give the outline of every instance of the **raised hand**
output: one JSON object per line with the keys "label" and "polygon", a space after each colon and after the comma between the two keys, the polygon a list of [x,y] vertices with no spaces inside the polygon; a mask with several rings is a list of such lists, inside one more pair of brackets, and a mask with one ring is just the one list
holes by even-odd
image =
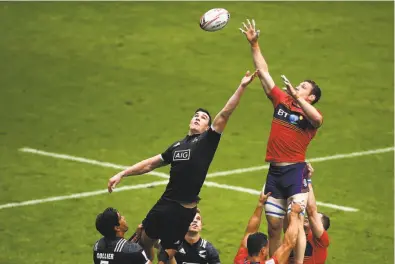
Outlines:
{"label": "raised hand", "polygon": [[256,30],[256,27],[254,19],[252,19],[252,25],[249,19],[247,19],[247,23],[246,25],[243,21],[243,28],[239,28],[240,31],[244,34],[251,45],[256,44],[259,37],[260,31],[261,30]]}

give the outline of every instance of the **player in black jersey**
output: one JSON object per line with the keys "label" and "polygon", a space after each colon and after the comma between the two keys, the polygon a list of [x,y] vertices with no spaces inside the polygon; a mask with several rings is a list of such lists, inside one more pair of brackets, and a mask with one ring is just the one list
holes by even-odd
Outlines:
{"label": "player in black jersey", "polygon": [[124,216],[121,216],[117,210],[113,208],[107,208],[104,212],[99,214],[96,219],[96,228],[104,237],[96,242],[93,249],[93,254],[94,264],[150,264],[151,262],[147,257],[141,246],[136,243],[130,242],[124,239],[124,235],[128,230],[128,226]]}
{"label": "player in black jersey", "polygon": [[177,249],[177,252],[175,256],[168,264],[182,264],[186,263],[191,264],[219,264],[221,263],[218,252],[214,246],[208,241],[200,237],[200,232],[202,228],[202,219],[199,208],[197,212],[194,219],[191,223],[188,231],[180,245]]}
{"label": "player in black jersey", "polygon": [[223,131],[230,116],[237,106],[243,93],[248,85],[256,77],[256,71],[253,75],[247,72],[236,91],[212,122],[211,117],[208,111],[201,108],[196,110],[190,122],[187,136],[182,139],[175,142],[163,153],[142,161],[120,172],[108,180],[108,187],[109,193],[120,182],[123,177],[143,174],[165,165],[171,164],[169,182],[164,193],[158,201],[148,213],[146,217],[142,223],[144,228],[141,237],[140,242],[151,260],[153,259],[152,248],[155,243],[159,238],[161,241],[161,246],[165,249],[159,258],[159,263],[164,264],[175,255],[177,249],[188,230],[189,226],[196,214],[196,208],[197,204],[200,199],[198,195],[205,180],[208,169],[213,158],[220,140]]}

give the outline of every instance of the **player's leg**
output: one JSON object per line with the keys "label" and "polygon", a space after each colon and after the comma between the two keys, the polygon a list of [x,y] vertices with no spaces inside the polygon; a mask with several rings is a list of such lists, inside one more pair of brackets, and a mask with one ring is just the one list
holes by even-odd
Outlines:
{"label": "player's leg", "polygon": [[196,207],[192,208],[184,208],[180,203],[173,202],[171,206],[168,207],[166,213],[163,217],[164,221],[164,227],[160,238],[161,240],[161,247],[165,250],[162,250],[158,257],[159,264],[165,264],[174,257],[179,247],[182,243],[191,223],[196,215],[197,209]]}
{"label": "player's leg", "polygon": [[158,239],[153,239],[148,236],[145,231],[144,229],[142,232],[142,233],[139,243],[141,245],[147,256],[147,258],[153,261],[155,254],[154,250],[154,246],[157,240]]}
{"label": "player's leg", "polygon": [[153,261],[155,254],[154,250],[154,246],[157,241],[160,237],[163,224],[162,217],[166,209],[166,201],[160,199],[152,208],[148,213],[146,217],[142,223],[143,229],[139,243],[143,248],[146,253],[148,258]]}
{"label": "player's leg", "polygon": [[[306,163],[297,163],[299,164],[290,165],[287,171],[285,179],[286,183],[289,187],[287,189],[287,195],[289,198],[287,199],[288,207],[288,213],[290,210],[292,201],[302,204],[306,207],[308,198],[308,187],[306,178],[307,174]],[[299,216],[298,227],[299,231],[296,245],[294,249],[294,264],[303,264],[304,257],[306,246],[306,235],[303,228],[305,209]]]}
{"label": "player's leg", "polygon": [[283,224],[283,220],[286,213],[286,199],[284,198],[281,190],[277,188],[281,175],[279,175],[275,168],[271,167],[268,173],[264,190],[264,194],[270,192],[272,193],[265,204],[265,213],[268,225],[269,247],[269,256],[273,256],[274,252],[280,247],[281,243],[281,235]]}
{"label": "player's leg", "polygon": [[270,243],[269,244],[269,256],[272,256],[277,249],[281,246],[281,235],[283,227],[283,220],[285,215],[286,209],[286,199],[276,199],[270,196],[268,200],[265,204],[265,211],[266,217],[268,224],[268,234]]}

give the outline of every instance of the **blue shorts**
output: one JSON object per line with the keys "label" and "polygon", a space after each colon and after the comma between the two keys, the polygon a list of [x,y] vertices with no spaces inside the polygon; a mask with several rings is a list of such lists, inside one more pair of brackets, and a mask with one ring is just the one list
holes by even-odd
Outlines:
{"label": "blue shorts", "polygon": [[306,162],[302,162],[285,166],[276,166],[270,165],[269,170],[266,181],[264,193],[272,192],[271,197],[278,199],[287,199],[292,196],[296,194],[303,193],[307,193],[309,190],[307,182],[308,171]]}

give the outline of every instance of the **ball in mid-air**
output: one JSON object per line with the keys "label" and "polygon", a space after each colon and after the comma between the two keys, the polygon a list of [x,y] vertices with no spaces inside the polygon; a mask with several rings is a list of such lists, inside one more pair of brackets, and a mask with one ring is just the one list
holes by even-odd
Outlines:
{"label": "ball in mid-air", "polygon": [[217,31],[225,27],[227,24],[230,18],[230,14],[226,9],[222,8],[215,8],[208,11],[201,17],[200,22],[200,26],[203,30],[208,31]]}

